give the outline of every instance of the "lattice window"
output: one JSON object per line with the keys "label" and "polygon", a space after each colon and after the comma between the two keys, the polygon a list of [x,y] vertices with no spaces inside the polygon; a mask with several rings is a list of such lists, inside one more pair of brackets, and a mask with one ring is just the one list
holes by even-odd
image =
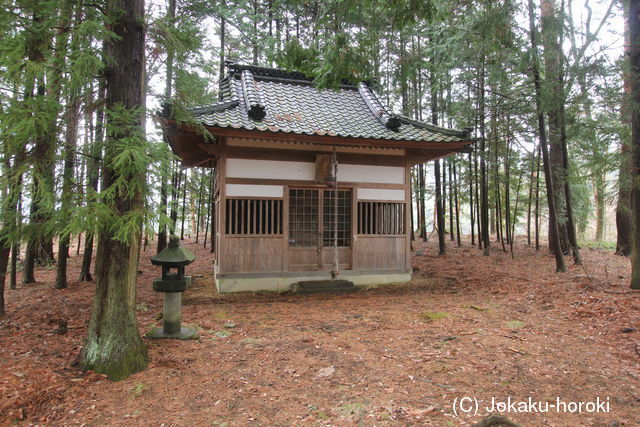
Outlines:
{"label": "lattice window", "polygon": [[283,233],[283,201],[271,199],[226,199],[226,210],[225,233],[231,235],[278,235]]}
{"label": "lattice window", "polygon": [[[337,245],[343,247],[350,246],[351,240],[352,202],[350,190],[338,190],[338,234]],[[334,244],[335,220],[335,205],[334,190],[325,190],[323,196],[323,245],[332,247]]]}
{"label": "lattice window", "polygon": [[405,207],[405,203],[369,202],[358,202],[358,234],[373,235],[399,235],[404,234],[405,226],[404,228]]}
{"label": "lattice window", "polygon": [[319,243],[319,191],[307,189],[290,189],[289,194],[289,241],[291,246],[304,247],[317,247]]}

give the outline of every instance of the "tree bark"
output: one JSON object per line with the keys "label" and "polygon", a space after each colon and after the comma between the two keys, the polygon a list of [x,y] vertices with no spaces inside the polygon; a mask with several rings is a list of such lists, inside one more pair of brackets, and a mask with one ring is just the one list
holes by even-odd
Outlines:
{"label": "tree bark", "polygon": [[[65,117],[67,126],[65,136],[65,154],[63,170],[63,177],[60,212],[66,214],[71,208],[73,193],[73,183],[75,164],[75,151],[77,142],[79,118],[80,114],[80,88],[70,85],[68,88],[69,93]],[[56,272],[55,289],[62,289],[67,288],[67,262],[69,255],[70,236],[68,232],[62,231],[58,236],[58,259]],[[78,50],[78,33],[73,33],[71,39],[70,51]],[[79,7],[75,12],[74,23],[79,23],[82,18]],[[69,16],[68,23],[74,14],[73,7],[69,7],[68,12]]]}
{"label": "tree bark", "polygon": [[[61,212],[68,212],[71,207],[74,170],[75,151],[79,118],[80,100],[75,92],[70,97],[66,120],[67,124],[66,137],[65,143],[66,149],[64,164],[63,177]],[[57,266],[55,286],[56,289],[62,289],[67,288],[67,262],[69,255],[69,248],[70,238],[69,234],[63,232],[59,237],[58,261]]]}
{"label": "tree bark", "polygon": [[425,186],[426,182],[425,175],[425,169],[424,164],[421,163],[418,168],[418,177],[419,175],[418,184],[418,198],[417,202],[418,206],[418,217],[419,237],[423,239],[423,241],[427,241],[426,211],[426,203],[425,196],[426,190]]}
{"label": "tree bark", "polygon": [[219,68],[219,72],[220,80],[224,79],[225,65],[225,50],[226,28],[226,20],[225,16],[226,12],[226,1],[222,0],[221,3],[219,19],[220,17],[220,34],[219,32],[220,46],[219,55],[220,59]]}
{"label": "tree bark", "polygon": [[[633,158],[629,141],[629,136],[628,129],[630,128],[631,112],[631,91],[632,81],[628,67],[624,67],[623,76],[623,80],[624,94],[621,111],[621,120],[624,126],[624,133],[621,141],[620,152],[620,164],[618,178],[618,198],[616,210],[616,226],[617,232],[616,251],[616,255],[629,256],[631,253],[632,218],[631,211],[631,186],[632,188],[631,176],[633,172]],[[624,18],[625,36],[625,54],[629,56],[630,42],[628,0],[623,1],[625,10]]]}
{"label": "tree bark", "polygon": [[567,254],[570,246],[569,239],[567,209],[565,195],[565,182],[567,178],[563,163],[562,130],[562,111],[564,107],[564,101],[561,75],[562,71],[562,54],[559,41],[561,25],[556,12],[555,0],[541,0],[541,9],[542,40],[543,46],[545,69],[545,78],[541,84],[543,109],[547,113],[549,153],[553,183],[553,194],[555,198],[556,211],[560,243],[563,254]]}
{"label": "tree bark", "polygon": [[594,194],[596,209],[596,223],[595,240],[599,242],[603,240],[604,229],[605,209],[604,178],[603,176],[596,176],[594,184],[595,188],[595,194]]}
{"label": "tree bark", "polygon": [[[439,255],[444,255],[446,251],[445,234],[445,223],[442,192],[441,185],[441,174],[440,161],[435,159],[434,166],[435,185],[436,207],[436,218],[438,238]],[[430,76],[431,98],[431,123],[438,126],[438,102],[435,77],[435,73],[431,71]]]}
{"label": "tree bark", "polygon": [[479,122],[481,143],[480,148],[480,191],[481,203],[480,212],[482,236],[482,247],[484,256],[489,256],[490,239],[489,232],[489,212],[488,189],[487,169],[485,155],[486,155],[485,120],[485,80],[484,53],[483,51],[479,76]]}
{"label": "tree bark", "polygon": [[[633,225],[631,262],[632,266],[631,289],[640,289],[640,110],[637,108],[632,108],[632,130],[631,145],[633,152],[632,195],[632,211]],[[629,56],[629,70],[631,82],[631,98],[635,103],[640,97],[640,0],[629,0],[629,37],[630,41]]]}
{"label": "tree bark", "polygon": [[461,237],[460,214],[460,208],[458,194],[458,189],[457,166],[457,158],[453,163],[453,169],[454,191],[455,210],[456,220],[456,234],[457,246],[461,247]]}
{"label": "tree bark", "polygon": [[[147,350],[138,333],[135,308],[136,284],[142,226],[140,222],[127,237],[127,241],[115,240],[107,224],[100,224],[97,252],[96,285],[93,310],[89,326],[87,339],[81,353],[81,363],[84,368],[106,374],[111,380],[121,380],[145,368],[148,362]],[[143,105],[145,33],[144,28],[144,0],[108,0],[106,10],[111,23],[110,28],[116,37],[106,42],[106,54],[110,60],[105,70],[107,90],[106,105],[107,111],[123,105],[132,116],[127,121],[129,126],[118,126],[109,119],[108,126],[113,126],[106,145],[103,180],[103,191],[109,189],[119,177],[132,182],[146,179],[140,172],[131,172],[124,176],[118,176],[119,171],[112,168],[112,160],[123,148],[116,144],[116,140],[126,138],[131,141],[132,128],[142,129],[142,117],[137,110]],[[144,195],[138,189],[131,194],[117,192],[110,205],[121,216],[144,209]]]}
{"label": "tree bark", "polygon": [[535,247],[536,251],[540,251],[540,208],[539,204],[540,198],[540,180],[539,173],[540,175],[541,153],[541,149],[539,144],[538,147],[538,151],[536,159],[536,171],[535,178],[536,176],[535,191]]}
{"label": "tree bark", "polygon": [[471,151],[468,155],[468,163],[469,167],[468,171],[469,191],[469,195],[470,203],[469,201],[470,218],[471,240],[471,244],[475,247],[475,238],[474,229],[475,225],[474,210],[474,188],[473,181],[474,183],[473,174],[473,167],[472,154]]}
{"label": "tree bark", "polygon": [[528,0],[529,10],[529,17],[532,59],[531,64],[534,81],[536,108],[538,123],[539,140],[544,169],[549,215],[549,235],[552,248],[556,261],[556,272],[566,272],[566,268],[560,242],[558,225],[556,215],[555,198],[553,194],[553,181],[550,161],[547,149],[547,141],[545,123],[542,102],[541,86],[537,50],[537,35],[535,27],[533,0]]}
{"label": "tree bark", "polygon": [[[44,126],[45,130],[36,132],[34,136],[33,147],[30,158],[33,163],[32,193],[30,211],[30,236],[28,240],[23,268],[23,284],[35,283],[35,265],[39,262],[47,263],[53,261],[52,239],[45,230],[46,223],[51,217],[51,207],[53,203],[47,203],[47,196],[53,196],[55,141],[57,114],[52,122]],[[28,59],[34,63],[43,63],[45,59],[45,50],[50,42],[47,38],[46,32],[40,29],[29,31],[28,52]],[[37,85],[35,96],[40,102],[44,102],[47,94],[44,76],[41,75],[32,82],[26,84],[32,88],[26,90],[26,98],[34,97],[33,86]],[[53,78],[54,95],[57,91],[57,81],[59,64],[57,61],[50,74]],[[38,27],[43,20],[38,11],[34,11],[33,19]],[[63,53],[65,49],[60,49]]]}
{"label": "tree bark", "polygon": [[183,191],[182,197],[181,220],[181,230],[180,239],[184,241],[184,229],[186,212],[187,186],[188,180],[187,173],[185,170],[184,174],[184,178]]}
{"label": "tree bark", "polygon": [[[98,191],[99,182],[100,162],[104,139],[104,107],[100,106],[96,112],[96,125],[94,138],[91,148],[91,156],[89,160],[87,175],[89,186],[87,190],[87,194],[94,198]],[[92,281],[91,266],[93,254],[94,238],[95,230],[86,230],[84,250],[79,279],[81,281]],[[97,103],[100,104],[104,99],[106,95],[106,86],[105,81],[102,77],[99,82],[98,95]]]}

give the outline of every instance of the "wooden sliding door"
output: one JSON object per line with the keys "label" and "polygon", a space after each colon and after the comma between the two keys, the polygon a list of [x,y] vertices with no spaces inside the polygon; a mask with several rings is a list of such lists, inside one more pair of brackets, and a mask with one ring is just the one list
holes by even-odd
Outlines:
{"label": "wooden sliding door", "polygon": [[335,233],[337,225],[337,246],[339,269],[351,269],[352,211],[352,191],[348,189],[338,189],[336,210],[335,190],[323,189],[291,188],[288,195],[289,243],[289,270],[296,271],[333,270],[335,266],[334,262],[336,237]]}

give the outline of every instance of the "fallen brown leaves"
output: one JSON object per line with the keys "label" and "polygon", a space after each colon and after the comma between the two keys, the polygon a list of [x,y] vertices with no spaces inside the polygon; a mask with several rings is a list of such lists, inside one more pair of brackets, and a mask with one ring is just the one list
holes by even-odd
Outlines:
{"label": "fallen brown leaves", "polygon": [[[453,416],[451,404],[456,397],[471,396],[484,400],[503,397],[589,401],[598,396],[611,398],[612,411],[605,414],[504,414],[523,425],[581,425],[621,423],[640,425],[640,298],[628,290],[629,260],[600,250],[584,250],[585,267],[570,266],[567,274],[555,274],[552,259],[546,252],[537,253],[518,241],[515,259],[495,248],[488,259],[467,243],[461,248],[449,247],[446,256],[437,256],[434,243],[415,242],[425,253],[412,259],[416,271],[411,283],[344,295],[217,295],[213,287],[210,252],[189,242],[185,243],[199,257],[189,268],[194,284],[184,297],[183,322],[199,327],[200,341],[149,341],[150,368],[119,383],[111,383],[99,375],[81,371],[74,365],[82,346],[91,309],[93,284],[73,282],[68,290],[52,290],[54,270],[38,270],[39,283],[8,291],[8,314],[0,322],[0,423],[68,424],[119,425],[282,424],[368,425],[401,424],[473,424],[489,414]],[[162,297],[151,290],[151,282],[159,272],[148,263],[151,249],[141,257],[137,304],[138,321],[141,333],[160,322],[156,319],[162,308]],[[72,256],[69,277],[76,277],[80,259]]]}

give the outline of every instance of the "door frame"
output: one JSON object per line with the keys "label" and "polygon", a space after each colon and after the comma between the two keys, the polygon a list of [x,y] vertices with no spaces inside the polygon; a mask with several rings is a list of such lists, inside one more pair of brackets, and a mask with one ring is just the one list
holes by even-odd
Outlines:
{"label": "door frame", "polygon": [[[326,268],[327,264],[322,262],[323,250],[329,249],[333,250],[333,246],[324,246],[323,242],[324,222],[324,191],[334,191],[334,188],[330,188],[326,186],[315,186],[293,185],[291,186],[284,186],[285,197],[287,206],[286,217],[286,233],[285,238],[287,249],[286,254],[288,271],[331,271],[332,267]],[[291,216],[290,212],[291,202],[290,190],[313,190],[317,191],[318,203],[317,207],[318,211],[318,215],[317,246],[300,247],[292,246],[290,237],[291,227]],[[349,191],[351,196],[350,233],[348,246],[343,246],[338,248],[348,248],[348,264],[343,263],[341,269],[348,270],[353,270],[353,249],[355,232],[354,227],[355,209],[357,208],[356,191],[356,187],[352,186],[342,186],[338,185],[338,191]],[[313,249],[315,253],[316,263],[300,264],[298,265],[307,267],[315,264],[316,268],[296,268],[296,264],[292,264],[291,259],[291,252],[296,252],[309,251]]]}

